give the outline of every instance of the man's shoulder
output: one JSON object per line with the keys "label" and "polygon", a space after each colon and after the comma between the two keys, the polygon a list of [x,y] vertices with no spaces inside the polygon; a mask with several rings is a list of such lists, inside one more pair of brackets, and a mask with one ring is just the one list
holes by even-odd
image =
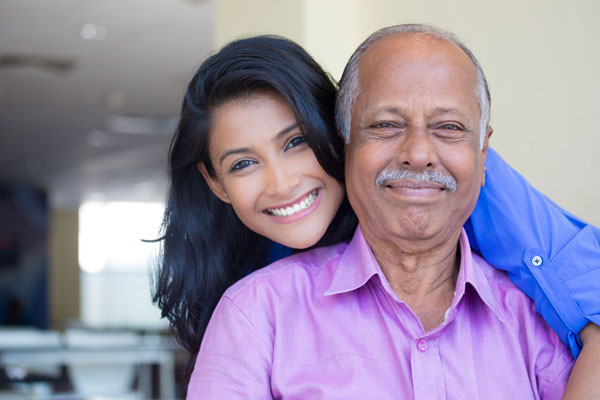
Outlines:
{"label": "man's shoulder", "polygon": [[477,254],[473,253],[473,266],[480,271],[486,280],[494,297],[504,313],[510,319],[516,319],[531,318],[541,322],[543,321],[536,311],[532,300],[512,282],[505,271],[494,267]]}
{"label": "man's shoulder", "polygon": [[510,288],[514,287],[519,290],[512,282],[508,277],[505,271],[500,269],[496,268],[490,264],[481,256],[477,253],[473,252],[472,254],[473,262],[473,266],[483,273],[487,281],[494,285],[494,286]]}
{"label": "man's shoulder", "polygon": [[538,379],[547,379],[550,383],[544,381],[544,385],[554,390],[556,384],[561,385],[557,378],[565,378],[564,374],[569,371],[573,361],[571,354],[567,347],[562,343],[557,335],[536,310],[533,301],[512,282],[505,271],[493,267],[476,254],[473,254],[473,266],[483,272],[498,305],[502,310],[502,314],[505,331],[504,338],[514,343],[525,350],[529,361],[535,369]]}
{"label": "man's shoulder", "polygon": [[275,292],[290,295],[300,289],[318,289],[330,282],[337,267],[338,262],[348,243],[340,243],[335,245],[317,248],[294,254],[255,271],[234,284],[226,290],[224,296],[236,301],[242,301]]}

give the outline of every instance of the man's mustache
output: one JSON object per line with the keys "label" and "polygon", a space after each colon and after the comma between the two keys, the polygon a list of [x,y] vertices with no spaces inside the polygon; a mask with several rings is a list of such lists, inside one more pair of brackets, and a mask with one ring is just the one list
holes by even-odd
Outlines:
{"label": "man's mustache", "polygon": [[417,181],[426,181],[435,183],[440,185],[445,189],[454,192],[457,187],[457,183],[454,178],[436,171],[431,171],[427,170],[422,172],[416,172],[412,170],[404,168],[399,168],[395,169],[384,169],[379,175],[376,180],[376,186],[385,186],[390,181],[394,181],[406,179]]}

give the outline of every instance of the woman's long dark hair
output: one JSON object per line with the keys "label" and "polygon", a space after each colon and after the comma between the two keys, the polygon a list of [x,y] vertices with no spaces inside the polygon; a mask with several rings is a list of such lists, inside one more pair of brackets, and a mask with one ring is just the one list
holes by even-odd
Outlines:
{"label": "woman's long dark hair", "polygon": [[[197,352],[208,321],[215,306],[225,289],[251,271],[265,265],[268,240],[248,229],[235,214],[230,204],[224,203],[213,194],[197,167],[199,161],[206,165],[209,174],[214,175],[208,149],[212,112],[221,105],[230,101],[246,98],[256,92],[275,92],[282,96],[290,106],[320,164],[327,173],[343,183],[344,179],[344,141],[336,131],[334,120],[335,83],[300,46],[286,39],[272,36],[259,36],[232,42],[202,63],[187,88],[183,102],[179,124],[171,143],[169,160],[170,170],[170,187],[162,230],[162,253],[156,276],[153,300],[162,309],[162,316],[168,318],[179,342],[193,355]],[[331,225],[317,246],[333,244],[350,238],[356,225],[356,218],[345,198]]]}

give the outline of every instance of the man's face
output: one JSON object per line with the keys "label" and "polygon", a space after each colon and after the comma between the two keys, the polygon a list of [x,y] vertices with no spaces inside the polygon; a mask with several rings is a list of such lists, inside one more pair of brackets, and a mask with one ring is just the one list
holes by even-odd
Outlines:
{"label": "man's face", "polygon": [[473,210],[484,179],[484,165],[491,128],[481,150],[479,128],[480,110],[475,91],[477,80],[476,70],[470,59],[455,45],[426,36],[405,36],[395,35],[379,40],[363,54],[359,64],[359,78],[360,94],[352,110],[350,142],[347,149],[346,164],[346,183],[349,200],[359,219],[361,227],[367,239],[374,236],[385,241],[397,239],[434,244],[456,239],[461,227]]}

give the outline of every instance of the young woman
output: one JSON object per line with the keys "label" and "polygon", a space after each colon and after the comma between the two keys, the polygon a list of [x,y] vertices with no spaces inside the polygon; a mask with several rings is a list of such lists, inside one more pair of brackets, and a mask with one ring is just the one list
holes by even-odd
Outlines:
{"label": "young woman", "polygon": [[[344,195],[344,141],[336,131],[334,120],[335,86],[331,79],[301,47],[286,39],[262,36],[232,42],[202,64],[187,88],[179,125],[170,149],[170,168],[171,186],[165,215],[162,262],[159,269],[154,299],[170,322],[181,344],[193,355],[197,352],[212,310],[226,288],[247,274],[289,253],[286,248],[301,249],[332,244],[350,239],[356,226],[356,219]],[[466,226],[470,242],[490,263],[506,269],[515,283],[535,300],[539,311],[574,353],[578,352],[580,344],[577,334],[590,319],[597,318],[588,302],[585,310],[570,291],[586,294],[585,288],[569,286],[555,276],[539,276],[537,256],[547,264],[562,249],[572,255],[585,250],[597,231],[564,212],[533,189],[494,152],[489,151],[487,178],[476,209]],[[571,262],[562,253],[561,264],[553,263],[553,271],[569,268]],[[564,314],[568,307],[579,313]],[[594,260],[588,249],[587,260]]]}

